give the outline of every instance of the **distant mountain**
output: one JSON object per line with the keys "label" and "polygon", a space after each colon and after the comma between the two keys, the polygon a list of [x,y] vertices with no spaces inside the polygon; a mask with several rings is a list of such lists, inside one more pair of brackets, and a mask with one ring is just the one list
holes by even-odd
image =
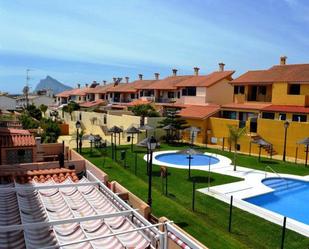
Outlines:
{"label": "distant mountain", "polygon": [[35,91],[46,89],[52,89],[54,94],[57,94],[66,90],[68,90],[72,89],[72,88],[64,84],[49,76],[45,76],[47,77],[45,79],[41,79],[39,83],[37,85],[34,91],[37,92]]}

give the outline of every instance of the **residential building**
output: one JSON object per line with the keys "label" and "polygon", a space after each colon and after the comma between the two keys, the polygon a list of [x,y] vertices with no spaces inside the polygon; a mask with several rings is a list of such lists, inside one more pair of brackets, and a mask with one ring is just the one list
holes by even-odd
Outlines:
{"label": "residential building", "polygon": [[22,108],[26,106],[28,101],[29,106],[30,105],[32,105],[32,104],[38,107],[43,104],[47,106],[51,106],[55,104],[55,99],[52,97],[47,96],[43,95],[30,95],[27,97],[23,95],[16,98],[16,107],[18,108]]}
{"label": "residential building", "polygon": [[199,68],[195,67],[193,75],[177,75],[177,70],[173,68],[171,76],[161,79],[159,73],[154,73],[154,79],[150,80],[144,80],[142,74],[138,75],[138,80],[129,83],[129,77],[125,77],[125,83],[121,83],[122,78],[113,78],[113,82],[108,84],[98,85],[88,87],[87,83],[83,89],[78,83],[78,88],[60,93],[56,96],[58,105],[65,104],[69,101],[74,101],[78,103],[89,102],[95,101],[99,99],[104,99],[111,104],[128,106],[127,104],[138,99],[146,101],[151,101],[157,104],[172,103],[176,102],[185,105],[205,105],[209,103],[220,104],[228,103],[232,101],[232,97],[233,87],[228,83],[232,78],[234,71],[224,71],[224,63],[219,63],[219,70],[207,75],[199,75]]}
{"label": "residential building", "polygon": [[[19,129],[15,128],[8,128],[15,124],[15,122],[11,123],[7,122],[7,124],[1,124],[3,125],[0,129],[0,165],[7,164],[14,164],[27,163],[47,161],[57,159],[60,152],[63,152],[63,148],[62,144],[41,144],[41,137],[36,137],[28,130]],[[65,158],[67,158],[67,152],[65,154]],[[3,127],[5,125],[8,127]]]}
{"label": "residential building", "polygon": [[299,148],[298,141],[309,136],[309,64],[296,64],[290,65],[286,64],[286,57],[280,57],[280,65],[276,65],[267,70],[249,71],[231,82],[231,84],[234,88],[233,102],[221,105],[220,118],[212,118],[211,133],[213,138],[220,138],[218,144],[222,144],[222,139],[228,137],[227,124],[233,124],[242,127],[247,127],[248,135],[239,142],[238,149],[241,151],[258,153],[258,147],[251,145],[258,139],[263,139],[271,145],[271,151],[268,147],[261,151],[266,155],[271,154],[278,154],[282,155],[284,150],[284,122],[289,121],[286,152],[288,156],[295,157],[296,153],[298,157],[303,158],[305,154],[303,148]]}

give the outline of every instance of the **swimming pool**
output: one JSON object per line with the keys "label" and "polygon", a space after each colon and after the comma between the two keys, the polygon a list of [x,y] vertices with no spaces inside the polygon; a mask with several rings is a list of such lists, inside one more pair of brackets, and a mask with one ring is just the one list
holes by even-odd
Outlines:
{"label": "swimming pool", "polygon": [[308,206],[309,200],[309,182],[287,178],[277,178],[268,178],[262,181],[265,185],[275,190],[275,191],[265,194],[257,196],[244,199],[245,201],[275,212],[288,217],[309,225],[309,210]]}
{"label": "swimming pool", "polygon": [[[188,155],[176,153],[177,152],[172,152],[174,153],[167,153],[156,155],[155,158],[158,161],[165,163],[171,164],[175,164],[181,166],[188,166]],[[200,154],[196,155],[192,155],[191,164],[191,166],[206,166],[215,164],[219,162],[220,160],[216,157],[203,154]]]}

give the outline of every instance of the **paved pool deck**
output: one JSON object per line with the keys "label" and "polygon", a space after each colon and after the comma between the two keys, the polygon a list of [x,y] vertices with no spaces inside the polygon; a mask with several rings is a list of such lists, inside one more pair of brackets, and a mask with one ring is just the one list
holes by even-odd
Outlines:
{"label": "paved pool deck", "polygon": [[[212,172],[242,178],[242,181],[210,187],[198,189],[197,191],[211,196],[227,203],[229,203],[232,195],[234,200],[233,205],[244,210],[254,214],[262,218],[282,226],[283,222],[283,216],[274,212],[244,201],[243,199],[267,193],[275,191],[272,188],[268,187],[262,183],[262,180],[269,177],[283,177],[305,181],[309,181],[309,175],[305,176],[298,176],[290,174],[279,174],[262,171],[239,166],[236,167],[236,171],[234,171],[234,165],[214,166],[209,169]],[[287,221],[287,228],[303,235],[309,237],[309,225],[307,225],[298,221],[288,218]]]}

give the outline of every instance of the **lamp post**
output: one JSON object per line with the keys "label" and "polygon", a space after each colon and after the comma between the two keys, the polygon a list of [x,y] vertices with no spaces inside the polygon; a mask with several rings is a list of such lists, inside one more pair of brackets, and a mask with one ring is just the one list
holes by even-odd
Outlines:
{"label": "lamp post", "polygon": [[79,152],[79,129],[81,128],[81,124],[80,121],[76,121],[75,125],[76,129],[76,151]]}
{"label": "lamp post", "polygon": [[285,121],[284,124],[285,133],[284,134],[284,141],[283,156],[283,161],[286,161],[286,150],[287,134],[287,130],[290,124],[288,121]]}
{"label": "lamp post", "polygon": [[193,155],[200,155],[203,153],[199,151],[192,148],[188,148],[177,152],[178,154],[182,154],[188,156],[186,157],[188,160],[188,179],[191,180],[191,160],[194,159]]}
{"label": "lamp post", "polygon": [[156,148],[157,144],[157,140],[152,136],[149,140],[148,138],[147,147],[147,148],[150,153],[149,171],[148,178],[148,200],[147,202],[150,207],[152,206],[152,164],[153,150]]}
{"label": "lamp post", "polygon": [[95,138],[91,133],[89,137],[90,147],[90,153],[92,153],[94,141],[95,141]]}

